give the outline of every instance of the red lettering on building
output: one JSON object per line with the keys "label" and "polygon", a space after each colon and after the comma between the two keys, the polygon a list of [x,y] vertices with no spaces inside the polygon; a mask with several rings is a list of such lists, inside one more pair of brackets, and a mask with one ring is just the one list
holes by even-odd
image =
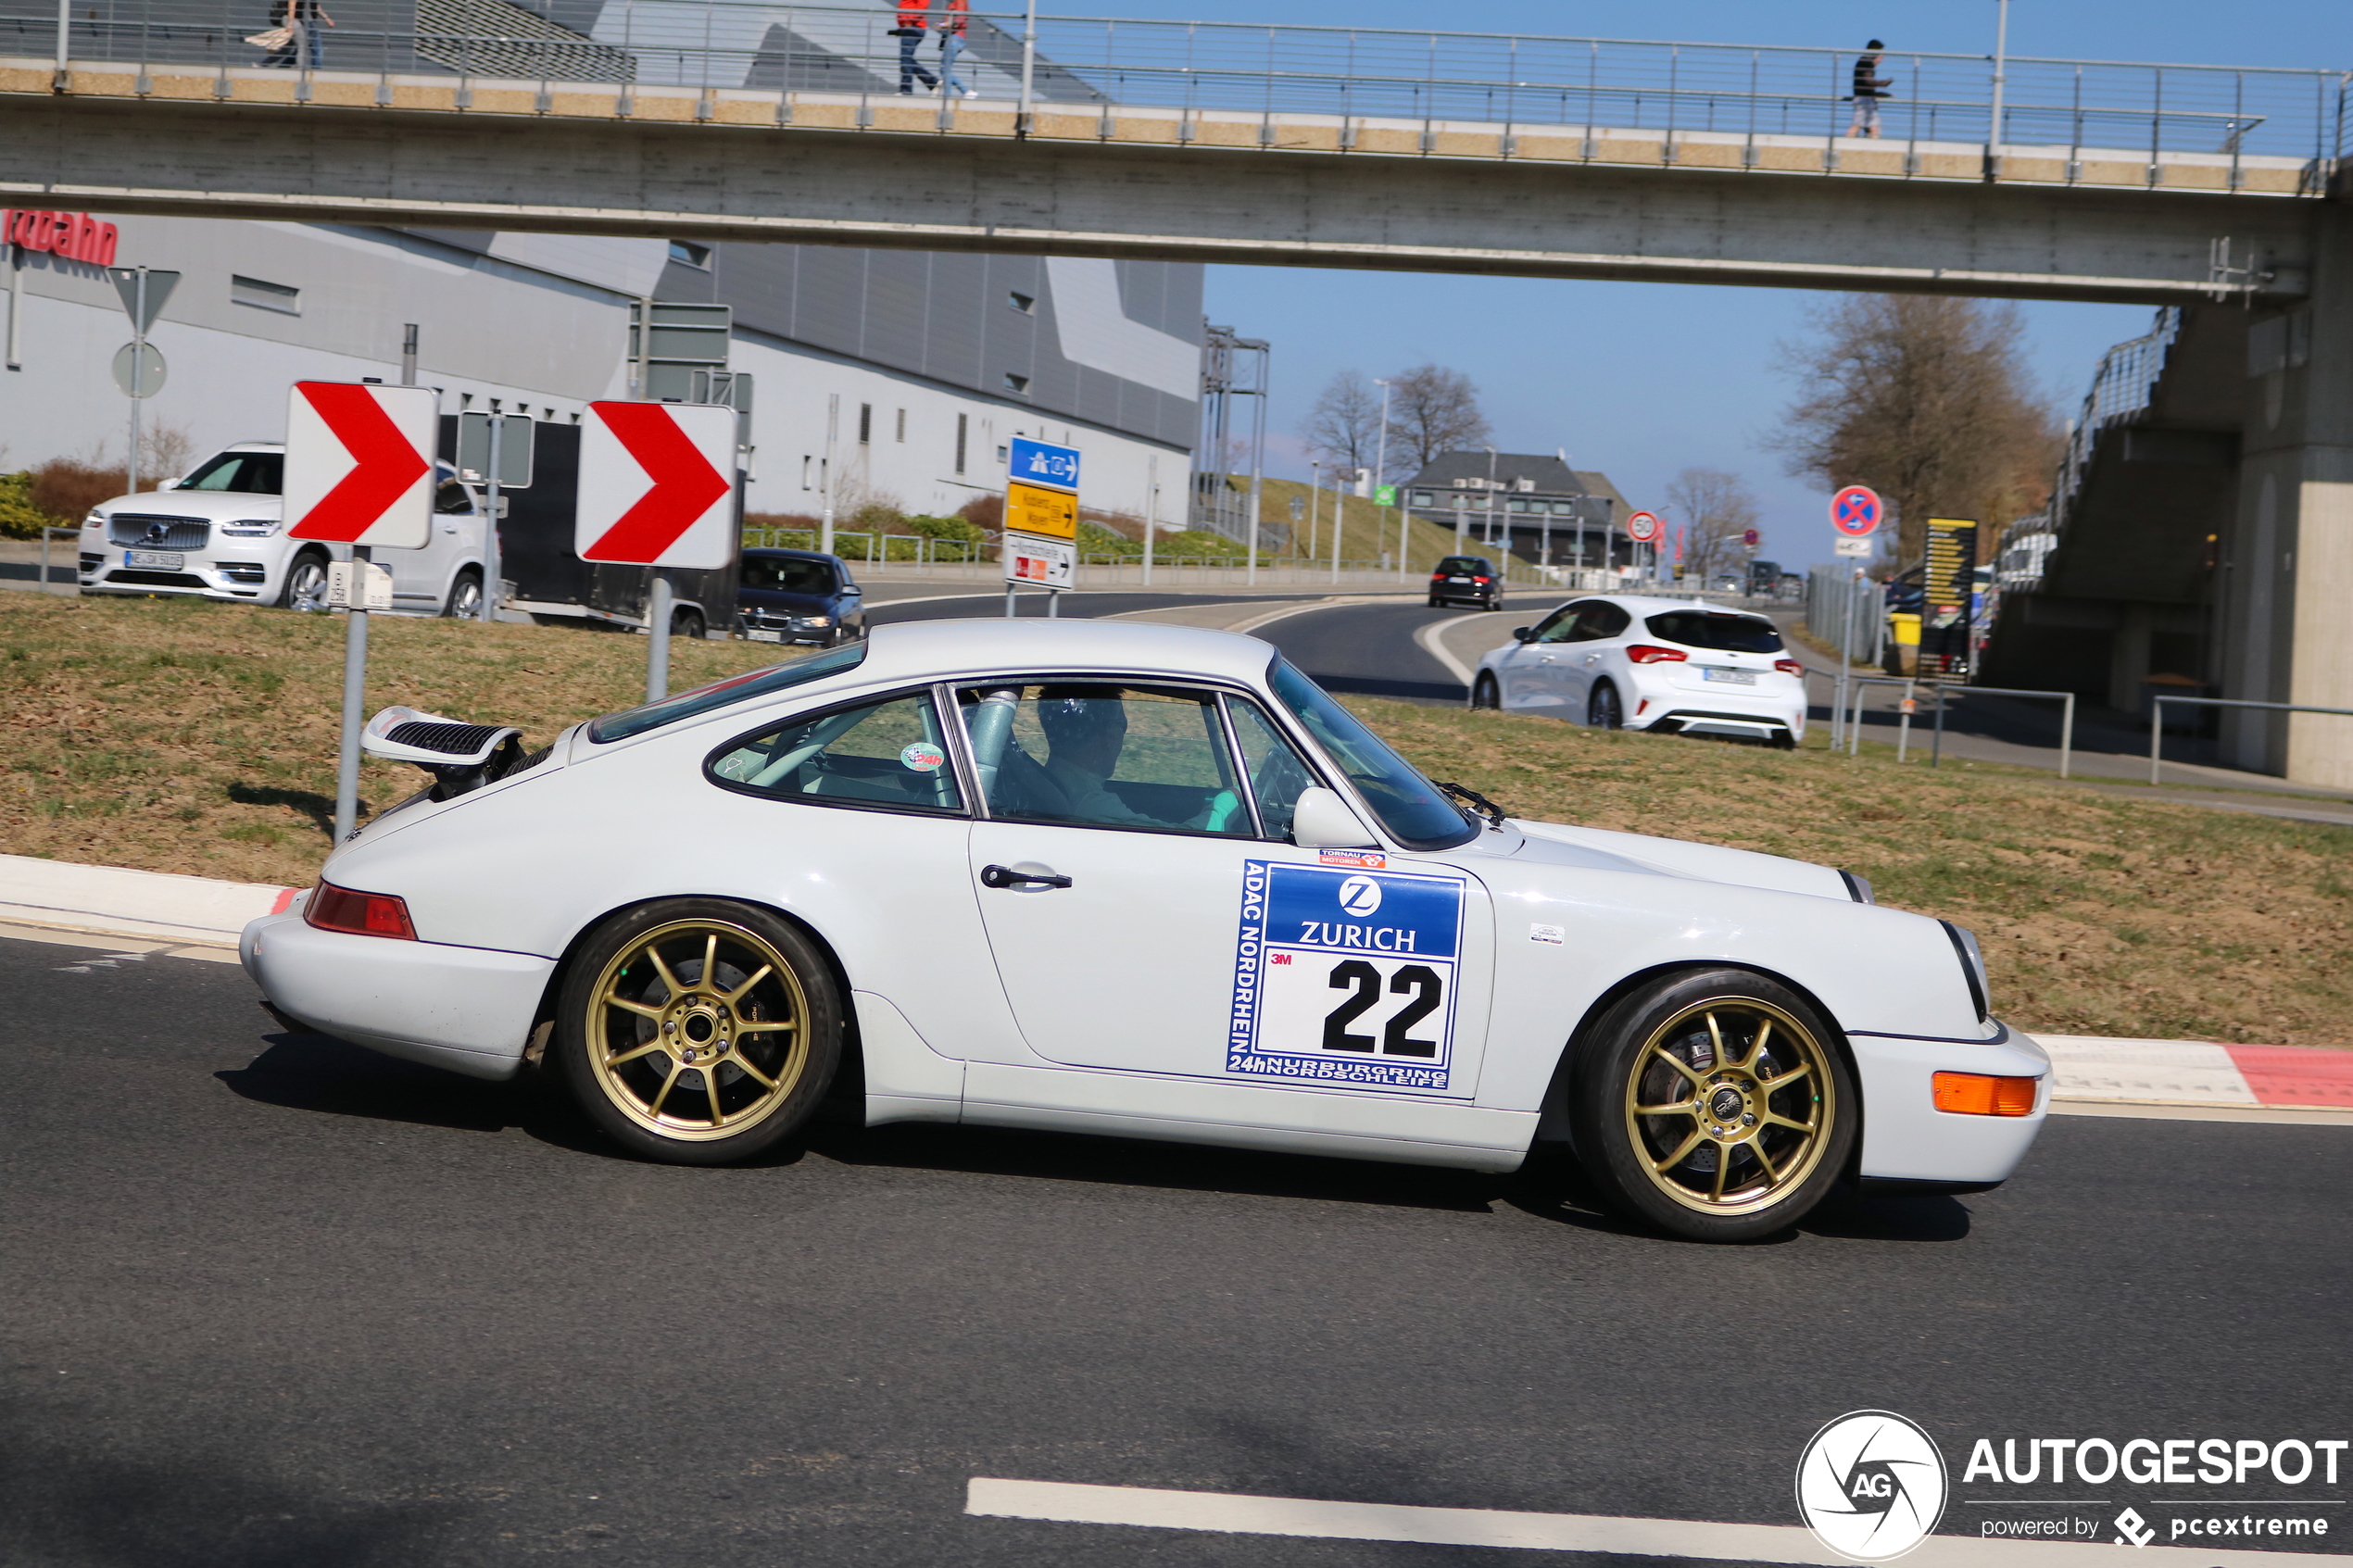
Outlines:
{"label": "red lettering on building", "polygon": [[104,268],[115,262],[119,233],[117,226],[86,214],[21,209],[0,209],[0,241],[15,244],[29,251],[50,253],[72,260]]}

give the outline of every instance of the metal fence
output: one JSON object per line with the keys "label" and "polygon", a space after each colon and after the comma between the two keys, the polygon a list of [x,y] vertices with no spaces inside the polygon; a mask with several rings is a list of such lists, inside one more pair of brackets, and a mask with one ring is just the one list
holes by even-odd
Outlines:
{"label": "metal fence", "polygon": [[[1038,16],[1028,47],[1021,14],[974,12],[959,69],[980,97],[1047,103],[1114,103],[1264,115],[1285,113],[1664,132],[1668,161],[1680,132],[1837,138],[1850,124],[1854,51],[1452,31]],[[58,60],[263,65],[379,73],[421,73],[875,94],[897,92],[900,53],[889,9],[694,0],[346,0],[316,40],[268,54],[245,39],[278,25],[278,0],[78,0],[62,14],[44,0],[0,0],[0,53]],[[2345,72],[2009,57],[1997,88],[1994,61],[1981,56],[1889,53],[1878,66],[1893,94],[1880,103],[1882,140],[2288,157],[2310,162],[2315,194],[2345,143]]]}

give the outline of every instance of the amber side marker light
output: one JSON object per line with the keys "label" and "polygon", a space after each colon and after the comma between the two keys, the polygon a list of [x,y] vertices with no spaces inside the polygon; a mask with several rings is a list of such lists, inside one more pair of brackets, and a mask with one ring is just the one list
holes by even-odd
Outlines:
{"label": "amber side marker light", "polygon": [[2031,1114],[2035,1105],[2038,1080],[2031,1077],[1995,1076],[1939,1071],[1932,1075],[1933,1106],[1940,1111],[1973,1115],[2023,1116]]}
{"label": "amber side marker light", "polygon": [[354,891],[321,881],[305,906],[305,922],[321,930],[413,940],[417,938],[403,899],[396,896]]}

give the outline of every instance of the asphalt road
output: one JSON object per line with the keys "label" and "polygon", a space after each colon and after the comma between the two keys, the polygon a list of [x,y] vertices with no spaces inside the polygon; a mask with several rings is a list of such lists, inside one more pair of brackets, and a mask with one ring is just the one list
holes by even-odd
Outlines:
{"label": "asphalt road", "polygon": [[[236,969],[180,960],[91,963],[101,950],[0,940],[8,1133],[0,1149],[0,1561],[25,1568],[293,1568],[532,1563],[568,1551],[623,1565],[1402,1564],[1598,1561],[1554,1555],[966,1518],[963,1488],[975,1474],[1427,1504],[1792,1524],[1791,1471],[1808,1435],[1843,1411],[1891,1408],[1924,1424],[1958,1470],[1974,1436],[2348,1436],[2353,1273],[2345,1214],[2353,1134],[2343,1128],[2058,1118],[2010,1186],[1972,1198],[1846,1200],[1774,1245],[1708,1249],[1629,1232],[1524,1180],[950,1127],[823,1133],[808,1149],[753,1169],[691,1172],[632,1162],[530,1088],[483,1085],[274,1028]],[[1974,1535],[1984,1512],[1955,1505],[1944,1528]]]}

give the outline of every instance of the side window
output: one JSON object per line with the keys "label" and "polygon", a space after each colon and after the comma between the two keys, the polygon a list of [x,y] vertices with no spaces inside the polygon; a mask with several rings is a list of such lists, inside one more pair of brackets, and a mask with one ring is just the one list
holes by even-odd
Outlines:
{"label": "side window", "polygon": [[989,814],[998,818],[1142,830],[1250,836],[1252,817],[1227,746],[1216,697],[1205,693],[1088,683],[969,686],[957,694]]}
{"label": "side window", "polygon": [[717,781],[745,791],[803,803],[885,808],[903,810],[955,812],[964,809],[934,699],[927,693],[903,696],[791,721],[783,727],[737,741],[712,758],[708,770]]}
{"label": "side window", "polygon": [[442,515],[471,515],[474,509],[472,496],[463,483],[454,478],[445,477],[439,483],[435,490],[434,511]]}
{"label": "side window", "polygon": [[1590,613],[1580,620],[1580,638],[1598,639],[1613,638],[1624,633],[1630,622],[1630,613],[1621,607],[1603,602],[1590,606]]}
{"label": "side window", "polygon": [[1291,833],[1294,806],[1302,791],[1317,784],[1316,777],[1302,758],[1255,704],[1242,698],[1227,698],[1247,779],[1256,802],[1265,837],[1285,840]]}
{"label": "side window", "polygon": [[1580,640],[1590,634],[1583,631],[1584,616],[1592,607],[1589,604],[1573,604],[1556,611],[1541,625],[1535,641],[1542,643],[1563,643]]}

